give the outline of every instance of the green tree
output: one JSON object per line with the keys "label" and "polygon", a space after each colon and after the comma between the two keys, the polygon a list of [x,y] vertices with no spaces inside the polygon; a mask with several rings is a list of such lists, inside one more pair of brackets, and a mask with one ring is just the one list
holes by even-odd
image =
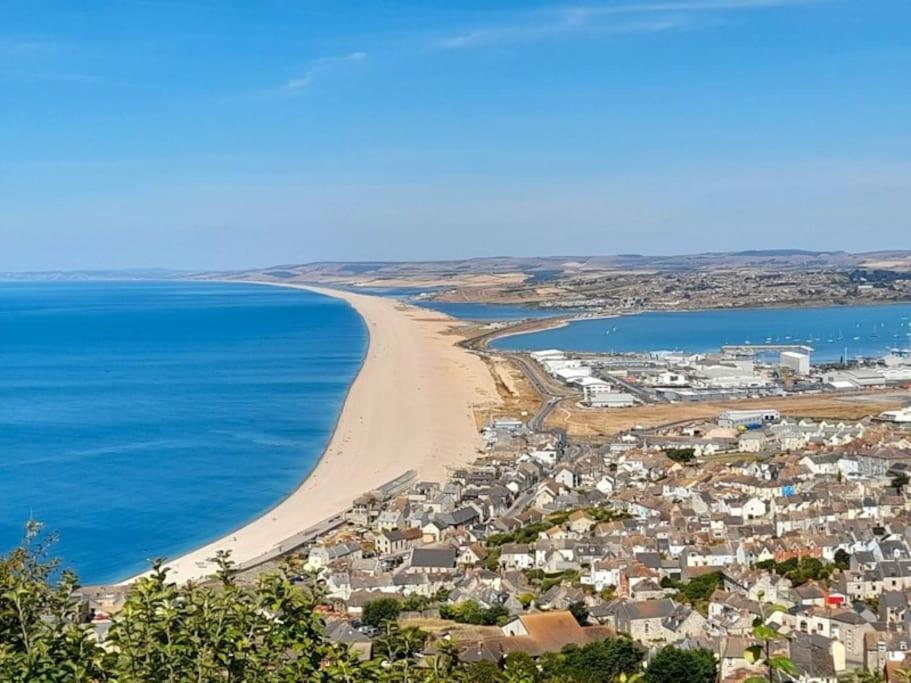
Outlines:
{"label": "green tree", "polygon": [[351,675],[337,680],[371,680],[370,672],[362,668],[347,649],[331,644],[324,638],[321,619],[315,609],[319,599],[318,594],[294,582],[301,568],[287,563],[278,572],[261,576],[253,588],[241,587],[235,580],[233,567],[226,553],[215,557],[218,568],[216,584],[178,586],[169,580],[161,562],[156,562],[150,575],[135,582],[108,635],[117,683],[136,683],[150,681],[239,681],[259,683],[300,680],[330,680],[323,664],[331,662],[336,676],[348,670]]}
{"label": "green tree", "polygon": [[568,606],[568,610],[580,625],[587,625],[589,614],[589,610],[584,601],[579,600],[572,603]]}
{"label": "green tree", "polygon": [[[767,683],[773,683],[776,677],[781,680],[787,677],[796,677],[799,673],[796,666],[791,659],[784,655],[774,654],[772,648],[775,641],[785,638],[772,628],[764,624],[767,616],[766,608],[761,606],[764,595],[761,591],[758,597],[761,608],[761,617],[758,624],[753,626],[753,636],[759,644],[749,647],[745,654],[746,660],[756,663],[765,663],[767,670]],[[754,677],[747,679],[747,683],[766,683],[762,677]],[[770,612],[784,611],[785,607],[774,605],[770,608]]]}
{"label": "green tree", "polygon": [[48,560],[48,551],[54,539],[42,536],[40,523],[29,522],[21,546],[0,560],[0,680],[7,681],[102,681],[106,679],[103,663],[104,652],[91,641],[82,626],[78,606],[70,597],[78,585],[75,575],[68,571],[60,572],[57,580],[51,580],[59,571],[59,562]]}
{"label": "green tree", "polygon": [[386,631],[384,635],[374,641],[374,658],[380,660],[382,669],[386,672],[385,680],[393,680],[410,681],[417,680],[415,671],[421,654],[429,636],[427,632],[414,628],[400,628],[394,621],[386,621],[385,625]]}
{"label": "green tree", "polygon": [[539,672],[535,662],[528,654],[521,652],[514,652],[506,655],[503,669],[502,680],[506,683],[535,683],[539,678]]}
{"label": "green tree", "polygon": [[794,557],[779,563],[769,560],[755,563],[756,568],[768,570],[787,577],[796,587],[810,580],[823,581],[829,579],[836,565],[830,564],[816,558],[810,557],[799,558]]}
{"label": "green tree", "polygon": [[451,605],[441,605],[440,610],[440,617],[461,623],[476,625],[494,625],[502,623],[508,618],[508,611],[503,605],[493,605],[488,608],[483,608],[475,600],[467,600]]}
{"label": "green tree", "polygon": [[834,559],[835,567],[843,571],[850,568],[851,555],[843,549],[838,549],[835,554]]}
{"label": "green tree", "polygon": [[570,680],[583,683],[608,682],[624,673],[630,675],[639,671],[645,656],[645,648],[625,636],[587,644],[583,647],[570,646],[564,649],[560,665],[550,671],[550,675],[563,676]]}
{"label": "green tree", "polygon": [[397,620],[402,608],[400,601],[394,598],[381,598],[369,602],[364,605],[362,617],[362,622],[370,626],[377,628],[381,627],[387,622]]}
{"label": "green tree", "polygon": [[504,679],[501,671],[497,664],[487,661],[480,661],[471,664],[466,667],[464,673],[464,681],[474,683],[501,683]]}
{"label": "green tree", "polygon": [[[746,658],[754,663],[764,663],[767,669],[767,677],[768,683],[772,683],[777,678],[781,679],[785,676],[798,676],[798,671],[793,662],[786,656],[774,654],[772,649],[774,641],[781,638],[780,634],[769,627],[761,624],[753,627],[753,636],[761,643],[748,649]],[[766,683],[762,677],[753,677],[747,680],[751,683]]]}
{"label": "green tree", "polygon": [[709,599],[716,589],[723,585],[724,578],[722,572],[711,572],[696,577],[685,583],[677,584],[678,593],[678,597],[690,604],[704,613],[707,611],[707,604]]}
{"label": "green tree", "polygon": [[465,667],[460,667],[459,651],[455,642],[448,638],[438,641],[436,647],[436,651],[432,661],[433,671],[435,677],[440,680],[448,680],[454,677],[457,671]]}
{"label": "green tree", "polygon": [[897,493],[902,493],[904,487],[908,485],[909,481],[909,475],[903,472],[901,472],[894,475],[890,483],[891,487],[896,489]]}
{"label": "green tree", "polygon": [[279,572],[262,576],[252,587],[239,586],[227,554],[215,557],[219,572],[209,585],[171,583],[161,562],[156,562],[150,574],[134,582],[110,630],[103,650],[93,642],[78,605],[70,598],[78,583],[70,572],[62,572],[57,580],[58,564],[47,560],[47,542],[39,540],[39,526],[30,523],[22,546],[0,559],[0,680],[25,683],[185,683],[290,683],[294,681],[379,681],[380,668],[362,663],[346,648],[333,644],[324,638],[321,619],[315,608],[321,595],[295,583],[301,567],[288,563]]}
{"label": "green tree", "polygon": [[713,653],[705,649],[684,650],[671,646],[667,646],[660,650],[648,663],[645,673],[645,680],[649,683],[680,683],[684,680],[688,683],[714,683],[716,676],[716,661]]}
{"label": "green tree", "polygon": [[673,461],[686,464],[694,460],[695,458],[695,449],[691,447],[685,448],[669,448],[663,449],[663,454]]}

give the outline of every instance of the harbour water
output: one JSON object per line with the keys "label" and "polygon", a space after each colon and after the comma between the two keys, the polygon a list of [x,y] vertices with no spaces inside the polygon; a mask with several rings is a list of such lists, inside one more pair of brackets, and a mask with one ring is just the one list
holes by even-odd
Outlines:
{"label": "harbour water", "polygon": [[422,306],[439,311],[458,319],[481,322],[494,321],[505,321],[529,319],[541,319],[567,313],[566,309],[561,310],[547,309],[501,304],[489,304],[466,302],[441,302],[428,300],[414,302]]}
{"label": "harbour water", "polygon": [[391,287],[345,287],[350,291],[398,299],[409,303],[441,312],[461,320],[480,322],[495,321],[507,321],[529,319],[540,319],[568,313],[568,309],[551,309],[505,304],[490,304],[470,302],[446,302],[433,300],[425,296],[441,288]]}
{"label": "harbour water", "polygon": [[657,312],[611,318],[580,320],[559,328],[501,338],[492,344],[493,348],[504,350],[540,350],[554,348],[587,352],[619,352],[677,350],[694,353],[716,351],[724,344],[784,344],[805,345],[813,348],[812,359],[819,362],[834,362],[846,355],[850,359],[860,356],[882,356],[894,348],[903,349],[911,346],[911,304],[897,305],[770,309],[736,309],[686,312]]}
{"label": "harbour water", "polygon": [[175,555],[220,536],[267,510],[295,488],[320,457],[366,349],[367,334],[360,316],[344,302],[299,290],[239,284],[181,283],[20,283],[0,285],[0,551],[15,546],[30,515],[60,535],[55,552],[88,583],[112,582],[147,568],[147,558]]}

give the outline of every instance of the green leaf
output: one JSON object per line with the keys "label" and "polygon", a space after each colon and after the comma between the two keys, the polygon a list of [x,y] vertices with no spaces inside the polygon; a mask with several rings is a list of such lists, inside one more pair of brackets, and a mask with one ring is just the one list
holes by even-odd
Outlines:
{"label": "green leaf", "polygon": [[772,640],[780,637],[779,633],[770,627],[765,625],[760,625],[753,627],[752,632],[754,637],[761,640]]}
{"label": "green leaf", "polygon": [[755,645],[745,649],[744,654],[744,658],[749,664],[754,664],[760,661],[763,656],[763,649],[761,645]]}
{"label": "green leaf", "polygon": [[799,672],[798,668],[790,658],[783,656],[772,656],[769,663],[772,669],[786,673],[791,676],[798,676]]}

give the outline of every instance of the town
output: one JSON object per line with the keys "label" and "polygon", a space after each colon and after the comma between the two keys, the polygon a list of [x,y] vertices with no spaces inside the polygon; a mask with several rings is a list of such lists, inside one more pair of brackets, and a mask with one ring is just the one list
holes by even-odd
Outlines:
{"label": "town", "polygon": [[815,366],[811,362],[812,347],[801,345],[758,344],[723,346],[719,353],[698,354],[677,352],[595,354],[571,353],[556,349],[531,352],[526,356],[550,377],[576,392],[581,405],[598,408],[621,408],[641,404],[717,401],[853,392],[870,389],[901,388],[911,384],[911,354],[905,351],[894,351],[880,358]]}
{"label": "town", "polygon": [[[802,683],[831,683],[862,672],[894,681],[911,668],[911,534],[906,523],[911,455],[911,408],[898,408],[858,419],[818,419],[787,415],[772,407],[739,407],[734,399],[771,400],[785,395],[900,391],[911,379],[907,357],[895,356],[868,368],[816,368],[802,349],[781,350],[777,362],[761,362],[739,347],[701,356],[671,354],[588,356],[553,350],[529,354],[524,367],[542,389],[564,387],[580,408],[608,414],[643,403],[680,404],[727,400],[731,405],[708,419],[683,419],[656,426],[630,428],[601,441],[581,439],[545,425],[540,414],[491,417],[482,430],[485,446],[472,465],[453,469],[445,481],[417,481],[412,472],[356,499],[347,511],[297,542],[292,553],[303,563],[301,579],[323,585],[327,636],[369,659],[389,622],[428,634],[423,653],[428,658],[443,642],[454,645],[459,661],[501,667],[517,652],[532,659],[620,636],[629,637],[654,657],[667,648],[713,654],[721,681],[746,681],[787,663],[787,676]],[[101,640],[125,597],[123,587],[93,587],[78,594]],[[241,569],[249,581],[280,561],[275,557]]]}

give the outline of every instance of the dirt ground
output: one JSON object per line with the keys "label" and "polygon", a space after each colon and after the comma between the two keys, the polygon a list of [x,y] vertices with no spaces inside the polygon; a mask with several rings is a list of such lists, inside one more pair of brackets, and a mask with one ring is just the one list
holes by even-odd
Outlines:
{"label": "dirt ground", "polygon": [[547,426],[566,429],[570,436],[607,436],[628,430],[638,426],[649,428],[677,421],[705,419],[711,419],[724,410],[765,407],[779,410],[783,416],[822,419],[860,419],[888,410],[899,408],[911,401],[911,391],[891,391],[887,393],[868,393],[848,395],[818,395],[712,403],[681,403],[669,405],[649,405],[620,409],[596,409],[580,407],[572,400],[562,401],[548,419]]}
{"label": "dirt ground", "polygon": [[509,359],[495,356],[485,356],[484,359],[494,379],[498,394],[501,400],[498,406],[475,410],[475,418],[479,428],[483,427],[491,418],[506,417],[524,418],[533,415],[540,407],[542,403],[541,398],[519,368]]}

